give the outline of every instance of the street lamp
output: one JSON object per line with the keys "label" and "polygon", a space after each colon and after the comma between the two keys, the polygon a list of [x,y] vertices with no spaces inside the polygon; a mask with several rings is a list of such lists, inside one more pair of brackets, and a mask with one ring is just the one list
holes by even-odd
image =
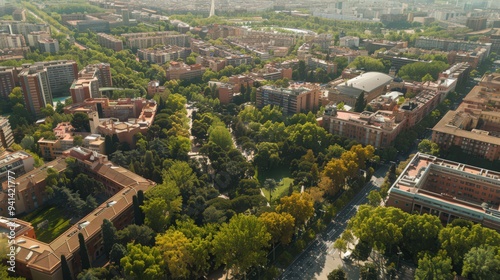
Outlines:
{"label": "street lamp", "polygon": [[399,264],[400,258],[403,253],[399,250],[399,249],[398,247],[398,254],[397,252],[398,257],[396,269],[397,269],[398,272],[399,270]]}

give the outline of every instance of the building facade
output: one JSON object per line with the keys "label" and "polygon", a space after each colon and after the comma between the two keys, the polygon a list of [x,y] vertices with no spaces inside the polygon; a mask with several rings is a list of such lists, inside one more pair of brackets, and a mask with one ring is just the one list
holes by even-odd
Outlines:
{"label": "building facade", "polygon": [[4,66],[0,67],[0,96],[5,98],[9,97],[8,96],[12,91],[18,82],[18,72],[16,68],[12,67],[7,67]]}
{"label": "building facade", "polygon": [[166,76],[167,80],[190,80],[202,77],[206,69],[199,64],[189,65],[180,62],[172,61],[169,67],[166,72]]}
{"label": "building facade", "polygon": [[319,109],[321,93],[319,86],[317,85],[298,84],[296,85],[292,85],[288,88],[280,88],[272,86],[263,86],[258,89],[256,95],[256,104],[258,108],[261,108],[268,105],[279,106],[285,115],[291,115],[296,113],[313,111],[314,112]]}
{"label": "building facade", "polygon": [[20,71],[19,75],[19,79],[23,93],[25,103],[29,112],[34,115],[38,117],[44,116],[40,110],[48,104],[53,105],[52,92],[50,87],[47,69],[42,63],[38,65],[32,65],[25,68]]}
{"label": "building facade", "polygon": [[494,171],[442,159],[421,153],[417,153],[403,171],[399,177],[389,190],[389,195],[385,205],[399,208],[410,213],[429,214],[437,216],[445,225],[458,218],[465,219],[499,231],[500,227],[500,173]]}
{"label": "building facade", "polygon": [[8,119],[6,118],[0,117],[0,148],[6,149],[10,147],[14,142],[14,140],[12,130]]}
{"label": "building facade", "polygon": [[104,33],[98,33],[97,36],[98,43],[102,46],[113,50],[116,52],[123,50],[123,41],[111,35]]}
{"label": "building facade", "polygon": [[[67,168],[66,158],[74,158],[81,168],[82,172],[102,183],[106,187],[103,193],[106,197],[106,201],[49,243],[44,243],[29,235],[21,235],[16,237],[17,252],[16,257],[16,272],[18,276],[36,280],[62,279],[61,261],[60,256],[65,254],[72,273],[76,275],[82,270],[79,255],[79,249],[78,233],[82,233],[86,244],[91,262],[104,256],[102,241],[101,226],[104,219],[110,220],[118,230],[133,222],[133,214],[132,197],[140,191],[146,192],[156,184],[132,172],[119,166],[115,166],[104,156],[89,150],[77,147],[65,152],[64,156],[46,164],[40,168],[36,169],[16,178],[17,191],[16,204],[17,213],[30,212],[45,204],[47,200],[45,189],[47,173],[46,169],[50,167],[61,173]],[[7,200],[6,192],[1,192],[0,201],[5,204]],[[1,209],[2,215],[6,216],[6,209]]]}
{"label": "building facade", "polygon": [[41,53],[45,53],[45,52],[53,54],[58,52],[59,50],[59,43],[57,39],[51,39],[53,38],[47,39],[49,38],[45,38],[43,39],[39,39],[38,42],[38,49],[39,49]]}
{"label": "building facade", "polygon": [[14,172],[16,177],[18,177],[34,169],[34,161],[33,157],[29,154],[23,151],[19,151],[15,152],[6,152],[0,155],[0,184],[8,180],[8,172]]}
{"label": "building facade", "polygon": [[500,160],[500,113],[498,110],[500,106],[500,75],[498,72],[484,76],[479,84],[470,91],[456,111],[450,111],[434,126],[433,131],[432,140],[440,146],[443,150],[447,150],[453,146],[461,148],[463,152],[493,161]]}

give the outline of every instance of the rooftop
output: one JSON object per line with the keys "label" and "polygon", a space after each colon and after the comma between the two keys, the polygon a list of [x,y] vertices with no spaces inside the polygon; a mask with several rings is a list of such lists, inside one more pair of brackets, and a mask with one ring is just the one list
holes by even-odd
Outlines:
{"label": "rooftop", "polygon": [[[112,163],[105,160],[100,160],[105,157],[89,150],[81,148],[73,148],[70,150],[66,151],[64,155],[76,158],[83,163],[101,178],[107,181],[116,183],[122,187],[119,191],[93,211],[72,226],[66,231],[49,244],[24,236],[16,238],[18,246],[18,253],[16,257],[17,261],[26,262],[31,267],[44,271],[52,271],[60,265],[60,256],[65,254],[68,258],[79,249],[78,233],[83,233],[85,240],[101,232],[101,226],[104,219],[112,220],[131,205],[132,197],[140,190],[147,191],[154,183],[124,168],[112,165]],[[59,171],[64,170],[66,166],[65,158],[58,158],[57,160],[47,163],[42,167],[20,177],[15,181],[19,182],[19,187],[23,187],[23,182],[29,181],[34,177],[37,181],[44,180],[47,174],[45,169],[52,167]]]}
{"label": "rooftop", "polygon": [[392,77],[386,74],[378,72],[366,72],[341,84],[336,87],[340,91],[348,93],[346,94],[357,92],[358,94],[363,91],[366,92],[370,92],[381,86],[388,84],[392,81]]}
{"label": "rooftop", "polygon": [[[461,163],[451,161],[420,153],[417,153],[392,186],[390,192],[394,189],[414,194],[418,194],[428,196],[433,198],[458,204],[462,207],[471,210],[486,213],[482,207],[481,202],[465,196],[461,196],[460,192],[456,194],[441,193],[432,183],[428,184],[433,176],[440,176],[445,174],[462,177],[473,185],[484,186],[488,186],[500,190],[500,172],[485,169]],[[494,206],[498,209],[498,203]]]}

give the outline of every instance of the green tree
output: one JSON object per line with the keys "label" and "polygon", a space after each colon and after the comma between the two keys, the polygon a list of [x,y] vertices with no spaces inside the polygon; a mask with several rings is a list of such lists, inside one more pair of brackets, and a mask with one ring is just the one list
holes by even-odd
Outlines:
{"label": "green tree", "polygon": [[446,251],[441,250],[436,256],[432,256],[426,253],[423,256],[418,262],[418,267],[415,272],[415,279],[418,280],[449,279],[453,279],[452,270],[451,258],[447,256]]}
{"label": "green tree", "polygon": [[343,280],[347,279],[346,276],[345,272],[340,268],[338,268],[333,270],[328,274],[327,279],[328,280]]}
{"label": "green tree", "polygon": [[129,243],[127,246],[127,255],[121,259],[120,263],[123,268],[125,276],[138,280],[153,280],[162,279],[164,275],[163,265],[164,267],[164,261],[158,248],[154,247],[143,246],[139,244],[135,244]]}
{"label": "green tree", "polygon": [[115,264],[120,265],[120,260],[127,254],[127,250],[126,249],[122,244],[117,243],[113,244],[112,248],[109,254],[109,261]]}
{"label": "green tree", "polygon": [[424,74],[426,75],[422,77],[422,82],[430,82],[434,81],[434,79],[431,74],[427,73],[428,74]]}
{"label": "green tree", "polygon": [[75,135],[73,138],[73,145],[76,146],[83,146],[83,137],[80,135]]}
{"label": "green tree", "polygon": [[227,128],[222,125],[218,124],[216,124],[209,128],[208,132],[209,136],[209,142],[215,143],[217,145],[222,149],[224,150],[228,150],[234,147],[234,145],[232,139],[231,134]]}
{"label": "green tree", "polygon": [[78,112],[74,114],[72,120],[71,119],[71,124],[75,129],[76,131],[81,132],[90,132],[90,127],[89,118],[87,114],[82,112]]}
{"label": "green tree", "polygon": [[292,195],[283,197],[280,200],[280,204],[276,207],[277,211],[281,213],[285,212],[290,214],[294,217],[295,221],[295,226],[298,227],[304,225],[307,220],[313,216],[314,212],[314,205],[312,197],[307,193],[293,193]]}
{"label": "green tree", "polygon": [[156,246],[161,253],[171,275],[175,279],[187,279],[190,275],[189,265],[194,261],[194,257],[191,253],[189,249],[191,241],[181,232],[176,230],[169,230],[164,234],[158,235],[156,239]]}
{"label": "green tree", "polygon": [[262,142],[257,145],[257,153],[254,158],[254,163],[259,169],[264,171],[269,170],[279,165],[281,160],[279,153],[279,149],[277,143],[267,142]]}
{"label": "green tree", "polygon": [[169,217],[170,214],[168,210],[168,205],[166,201],[159,197],[157,197],[146,201],[144,205],[140,206],[145,215],[145,225],[149,226],[152,229],[156,232],[162,232],[167,226],[170,220]]}
{"label": "green tree", "polygon": [[62,270],[63,280],[73,280],[73,276],[70,270],[66,257],[63,255],[61,255],[61,266]]}
{"label": "green tree", "polygon": [[152,245],[154,242],[155,232],[149,227],[145,225],[140,226],[132,224],[117,232],[117,239],[120,243],[125,244],[132,242],[135,244],[148,245]]}
{"label": "green tree", "polygon": [[428,139],[424,139],[418,144],[418,148],[419,152],[420,152],[436,156],[438,156],[440,151],[439,146],[437,143],[435,143]]}
{"label": "green tree", "polygon": [[366,101],[364,92],[363,92],[361,93],[360,93],[356,100],[354,108],[355,113],[356,112],[363,112],[365,107],[366,107]]}
{"label": "green tree", "polygon": [[378,206],[382,200],[381,196],[379,191],[375,190],[373,190],[368,194],[367,198],[368,196],[369,205],[374,206]]}
{"label": "green tree", "polygon": [[464,263],[462,271],[462,276],[466,277],[469,279],[500,279],[500,260],[499,247],[490,247],[482,246],[472,248],[464,257]]}
{"label": "green tree", "polygon": [[367,56],[358,56],[348,66],[350,68],[363,69],[368,72],[372,71],[376,71],[380,72],[385,70],[385,67],[381,60]]}
{"label": "green tree", "polygon": [[264,182],[263,187],[267,190],[269,191],[269,201],[271,205],[272,203],[272,191],[273,191],[277,188],[277,184],[275,180],[271,178],[267,178]]}
{"label": "green tree", "polygon": [[87,269],[91,268],[91,265],[88,253],[87,247],[85,242],[84,237],[82,233],[80,233],[78,234],[79,244],[79,253],[81,261],[82,269]]}
{"label": "green tree", "polygon": [[443,229],[443,227],[439,217],[433,215],[425,214],[423,215],[409,215],[406,220],[403,226],[403,234],[405,242],[402,245],[402,249],[408,251],[416,262],[419,253],[427,251],[428,252],[437,252],[439,246],[438,239],[439,232]]}
{"label": "green tree", "polygon": [[271,241],[274,245],[274,243],[280,242],[284,245],[290,244],[294,231],[295,219],[288,213],[264,212],[258,219],[265,225],[267,230],[271,235]]}
{"label": "green tree", "polygon": [[133,197],[133,198],[134,220],[135,224],[139,226],[143,224],[144,222],[143,217],[143,213],[140,207],[137,196],[135,194]]}
{"label": "green tree", "polygon": [[105,253],[109,258],[111,250],[116,241],[116,229],[114,225],[107,219],[104,219],[102,224],[101,227],[103,242],[103,248]]}
{"label": "green tree", "polygon": [[231,269],[234,274],[245,273],[250,267],[265,263],[266,257],[266,249],[269,245],[272,236],[267,232],[265,225],[254,216],[248,216],[240,214],[233,217],[229,222],[222,225],[218,233],[216,233],[212,242],[213,248],[212,252],[215,258],[217,264],[225,264],[227,270]]}
{"label": "green tree", "polygon": [[386,250],[391,250],[392,246],[399,243],[403,237],[402,232],[402,226],[408,214],[399,209],[391,207],[378,207],[374,208],[367,205],[360,206],[356,215],[351,220],[349,225],[351,228],[354,235],[360,239],[360,241],[365,241],[372,247],[380,252],[386,252]]}

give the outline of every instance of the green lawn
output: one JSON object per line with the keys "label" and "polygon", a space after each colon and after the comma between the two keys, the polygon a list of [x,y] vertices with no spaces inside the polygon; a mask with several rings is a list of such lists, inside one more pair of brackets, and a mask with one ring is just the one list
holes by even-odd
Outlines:
{"label": "green lawn", "polygon": [[[272,192],[272,200],[273,202],[277,202],[279,198],[280,198],[285,194],[287,193],[290,184],[293,183],[293,179],[289,177],[284,177],[280,183],[277,179],[278,184],[277,188]],[[269,200],[269,191],[264,188],[262,188],[267,200]]]}
{"label": "green lawn", "polygon": [[[43,242],[49,243],[65,231],[70,227],[70,219],[65,217],[63,211],[54,206],[53,207],[43,208],[35,211],[25,216],[20,218],[25,221],[30,222],[34,228],[36,233],[37,239]],[[48,224],[46,227],[38,229],[37,225],[43,221],[48,219]]]}

